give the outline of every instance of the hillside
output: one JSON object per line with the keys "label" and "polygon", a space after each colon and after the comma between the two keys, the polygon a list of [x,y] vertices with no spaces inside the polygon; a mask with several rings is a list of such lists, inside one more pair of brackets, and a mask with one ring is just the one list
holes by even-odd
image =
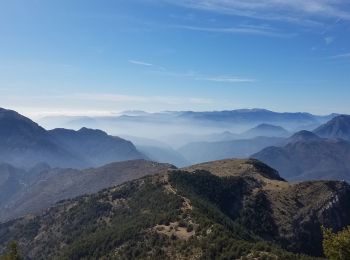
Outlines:
{"label": "hillside", "polygon": [[200,163],[202,162],[218,160],[230,158],[247,158],[252,154],[257,152],[268,146],[277,145],[284,140],[283,138],[273,137],[256,137],[251,139],[244,139],[227,141],[215,142],[200,142],[190,143],[178,149],[178,152],[183,155],[186,159],[192,163]]}
{"label": "hillside", "polygon": [[136,159],[146,159],[146,157],[138,151],[132,143],[120,138],[116,138],[108,135],[105,132],[83,128],[78,131],[63,129],[58,129],[47,131],[31,120],[11,110],[0,109],[0,163],[7,163],[20,168],[29,168],[34,166],[39,163],[46,163],[53,167],[65,167],[84,168],[103,165],[111,162]]}
{"label": "hillside", "polygon": [[[286,250],[318,256],[322,255],[321,244],[320,226],[332,227],[336,230],[350,223],[350,210],[347,205],[350,201],[350,186],[343,182],[308,182],[297,184],[290,184],[282,180],[275,171],[259,162],[252,160],[227,160],[196,166],[181,170],[173,170],[146,177],[103,190],[97,193],[63,201],[38,216],[29,216],[5,223],[0,224],[0,252],[11,239],[18,241],[21,252],[29,259],[46,259],[50,258],[69,259],[133,259],[213,259],[217,258],[230,259],[252,259],[257,256],[278,259],[312,259],[305,256],[290,253]],[[224,165],[222,172],[219,165]],[[213,174],[208,171],[203,169],[213,170]]]}
{"label": "hillside", "polygon": [[[98,168],[93,168],[84,170],[66,169],[52,169],[48,168],[44,169],[36,169],[35,174],[31,174],[35,170],[28,171],[24,171],[7,165],[6,171],[0,167],[0,197],[0,222],[9,219],[31,213],[37,213],[46,208],[61,200],[75,197],[81,195],[94,193],[106,188],[114,186],[130,180],[139,178],[147,174],[154,174],[174,167],[172,165],[155,163],[142,160],[136,160],[134,161],[129,161],[114,163]],[[4,184],[1,183],[1,179],[4,179]],[[32,178],[28,178],[30,174]]]}
{"label": "hillside", "polygon": [[21,167],[31,167],[38,163],[43,162],[53,165],[60,165],[64,166],[73,165],[79,167],[84,165],[84,159],[77,156],[54,142],[47,131],[31,120],[13,111],[0,108],[0,163],[7,163]]}
{"label": "hillside", "polygon": [[321,126],[314,130],[314,134],[315,133],[320,136],[326,138],[338,138],[350,141],[350,115],[341,115],[334,118],[325,124]]}
{"label": "hillside", "polygon": [[345,141],[340,139],[336,140],[328,139],[323,139],[312,133],[304,131],[295,135],[287,140],[287,144],[282,147],[268,147],[250,157],[258,159],[276,169],[280,172],[281,176],[289,180],[345,180],[350,182],[350,142]]}
{"label": "hillside", "polygon": [[86,160],[88,165],[94,167],[104,165],[108,163],[136,159],[142,159],[147,158],[142,154],[141,154],[131,142],[118,137],[113,137],[100,130],[82,128],[77,131],[65,129],[56,129],[49,131],[50,135],[58,145],[60,145],[80,157]]}

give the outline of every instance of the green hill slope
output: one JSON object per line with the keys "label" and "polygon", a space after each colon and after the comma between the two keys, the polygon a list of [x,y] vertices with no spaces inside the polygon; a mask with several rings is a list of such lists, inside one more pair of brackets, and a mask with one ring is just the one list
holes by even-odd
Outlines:
{"label": "green hill slope", "polygon": [[[338,229],[346,225],[350,219],[350,212],[346,209],[350,199],[350,186],[342,182],[312,182],[297,184],[289,184],[282,179],[270,168],[257,161],[227,160],[220,163],[225,165],[226,170],[221,175],[218,167],[219,163],[214,161],[213,174],[201,167],[184,170],[174,170],[128,182],[115,187],[103,190],[98,193],[60,202],[39,216],[29,216],[0,225],[0,243],[2,251],[8,242],[13,240],[18,241],[20,250],[27,259],[207,259],[253,259],[258,256],[262,259],[312,259],[295,253],[301,253],[317,256],[322,256],[320,229],[321,225]],[[229,172],[230,163],[233,169]]]}

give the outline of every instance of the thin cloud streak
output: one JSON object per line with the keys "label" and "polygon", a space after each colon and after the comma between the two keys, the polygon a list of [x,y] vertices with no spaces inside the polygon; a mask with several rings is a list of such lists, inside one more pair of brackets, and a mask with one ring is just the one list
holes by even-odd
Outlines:
{"label": "thin cloud streak", "polygon": [[192,97],[186,97],[164,96],[144,96],[130,95],[108,94],[76,94],[71,96],[71,98],[76,99],[88,101],[120,102],[131,103],[135,102],[148,103],[154,103],[169,104],[169,105],[189,103],[192,104],[211,104],[213,100],[204,98]]}
{"label": "thin cloud streak", "polygon": [[170,77],[187,78],[193,80],[200,81],[204,81],[220,83],[249,83],[256,82],[256,79],[239,77],[237,76],[221,76],[205,75],[197,72],[191,71],[185,73],[177,72],[173,72],[166,70],[155,70],[150,72],[155,73],[157,73]]}
{"label": "thin cloud streak", "polygon": [[[50,115],[80,115],[109,116],[117,115],[121,111],[128,109],[146,110],[149,109],[154,110],[159,111],[165,108],[180,109],[184,107],[201,107],[215,104],[216,101],[210,98],[207,98],[195,96],[190,97],[180,96],[153,96],[131,95],[108,93],[75,93],[67,95],[63,94],[51,95],[26,96],[8,95],[1,97],[10,102],[3,102],[4,106],[19,111],[25,111],[25,114],[35,117]],[[22,104],[14,107],[12,104]],[[94,109],[91,109],[91,104],[94,104]],[[33,102],[38,105],[33,107]]]}
{"label": "thin cloud streak", "polygon": [[350,58],[350,52],[348,53],[346,53],[333,56],[329,57],[332,59],[343,59]]}
{"label": "thin cloud streak", "polygon": [[[136,65],[144,65],[143,66],[156,68],[157,69],[148,71],[152,73],[157,73],[165,76],[172,77],[187,78],[192,80],[201,81],[205,81],[221,83],[247,83],[256,82],[256,79],[238,77],[226,76],[220,76],[204,75],[197,72],[192,71],[184,72],[186,73],[176,72],[170,71],[163,67],[151,64],[149,66],[143,64],[145,62],[136,61]],[[97,96],[101,99],[105,99],[105,101],[110,101],[111,98],[115,101],[134,101],[143,102],[145,101],[144,97],[135,96],[119,95],[106,95],[102,94]],[[164,97],[160,97],[160,100],[169,100],[169,98]],[[97,98],[94,94],[91,98]],[[84,97],[88,98],[91,96],[86,96]],[[196,98],[192,100],[200,100]],[[81,98],[84,95],[80,95]],[[203,103],[203,101],[199,103]],[[135,61],[131,62],[134,63]],[[145,63],[146,64],[150,63]]]}
{"label": "thin cloud streak", "polygon": [[129,60],[127,61],[131,64],[143,66],[149,67],[153,66],[153,64],[146,62],[138,60]]}
{"label": "thin cloud streak", "polygon": [[247,34],[258,35],[274,37],[284,37],[288,38],[296,36],[298,34],[292,33],[285,33],[273,30],[269,28],[251,26],[245,27],[227,27],[223,28],[205,27],[192,26],[184,25],[176,25],[178,26],[173,26],[173,28],[195,31],[209,32],[216,33],[237,34]]}
{"label": "thin cloud streak", "polygon": [[343,0],[292,0],[253,0],[249,1],[243,0],[174,0],[163,0],[171,4],[178,5],[188,8],[203,10],[217,13],[234,15],[247,17],[256,19],[271,20],[277,20],[308,25],[315,25],[319,24],[318,18],[338,18],[346,20],[350,20],[350,11],[344,11],[349,5],[347,1]]}
{"label": "thin cloud streak", "polygon": [[40,101],[44,100],[50,102],[59,102],[63,100],[71,102],[83,102],[87,104],[91,104],[91,102],[95,102],[97,104],[113,103],[126,104],[156,104],[172,105],[193,104],[212,104],[213,100],[212,99],[197,97],[166,96],[150,96],[128,95],[119,94],[99,93],[74,93],[76,94],[64,95],[42,95],[36,96],[20,97],[16,96],[6,95],[6,99],[11,100],[15,100],[22,103],[26,101],[33,100]]}
{"label": "thin cloud streak", "polygon": [[210,81],[214,82],[231,83],[247,83],[256,82],[256,80],[254,79],[243,78],[235,77],[209,77],[205,78],[196,78],[196,80]]}

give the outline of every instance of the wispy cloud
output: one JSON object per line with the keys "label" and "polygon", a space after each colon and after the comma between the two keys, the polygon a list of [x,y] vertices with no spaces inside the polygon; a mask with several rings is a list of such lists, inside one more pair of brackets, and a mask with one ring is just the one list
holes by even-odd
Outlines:
{"label": "wispy cloud", "polygon": [[[205,81],[221,83],[247,83],[256,82],[256,79],[249,78],[236,76],[219,75],[219,76],[215,75],[205,74],[193,70],[189,70],[184,72],[180,72],[174,71],[168,69],[163,66],[147,63],[144,64],[144,62],[132,60],[136,65],[142,65],[151,68],[146,70],[146,72],[159,75],[168,77],[183,78],[191,80],[200,81]],[[143,103],[144,99],[137,96],[127,96],[119,95],[109,96],[99,95],[100,98],[104,98],[108,99],[112,98],[116,101],[127,101],[130,99],[136,99],[134,101],[139,101]],[[165,97],[160,97],[161,100]],[[94,95],[92,98],[96,98]]]}
{"label": "wispy cloud", "polygon": [[257,19],[272,20],[278,20],[290,22],[303,22],[306,26],[317,22],[316,17],[340,18],[346,20],[350,20],[349,2],[345,0],[277,0],[208,0],[163,0],[169,3],[179,5],[190,8],[204,10],[218,13],[229,14],[248,17]]}
{"label": "wispy cloud", "polygon": [[171,77],[184,78],[197,81],[204,81],[220,83],[249,83],[256,82],[256,79],[249,78],[236,76],[225,76],[221,75],[219,76],[207,74],[205,74],[195,71],[182,72],[178,72],[170,71],[165,69],[163,70],[157,70],[151,71],[153,73],[157,73],[166,76]]}
{"label": "wispy cloud", "polygon": [[227,77],[220,76],[216,77],[204,77],[196,78],[196,80],[210,81],[215,82],[232,83],[245,83],[254,82],[257,80],[253,79],[246,78],[234,77]]}
{"label": "wispy cloud", "polygon": [[[40,95],[24,95],[20,96],[12,94],[6,95],[0,95],[0,100],[3,106],[19,111],[29,116],[37,118],[50,115],[99,116],[112,116],[117,114],[121,111],[128,109],[147,110],[153,110],[158,111],[166,109],[179,109],[196,107],[201,108],[209,106],[216,103],[214,99],[198,96],[171,96],[161,95],[157,96],[114,94],[116,93],[74,93],[72,94],[56,94],[50,95],[46,94]],[[94,104],[94,108],[91,108],[91,104]],[[21,104],[19,105],[12,105],[14,104]]]}
{"label": "wispy cloud", "polygon": [[134,103],[136,102],[141,103],[156,103],[172,105],[191,104],[211,104],[212,100],[211,99],[195,97],[188,97],[166,96],[143,96],[133,95],[111,94],[103,94],[99,93],[99,94],[92,93],[78,94],[70,95],[70,99],[77,99],[86,101],[105,102],[111,102]]}
{"label": "wispy cloud", "polygon": [[349,53],[345,53],[337,55],[332,56],[329,58],[334,59],[345,59],[350,58],[350,51]]}
{"label": "wispy cloud", "polygon": [[324,38],[326,45],[330,45],[331,44],[335,41],[335,37],[328,36],[330,37],[326,37]]}
{"label": "wispy cloud", "polygon": [[270,27],[258,26],[247,26],[225,27],[204,27],[194,26],[182,25],[172,26],[175,28],[196,31],[210,32],[217,33],[238,34],[246,34],[259,35],[275,37],[292,37],[296,35],[295,33],[286,33],[275,30],[274,29]]}
{"label": "wispy cloud", "polygon": [[154,65],[151,63],[150,63],[143,61],[130,59],[130,60],[127,61],[131,64],[137,65],[150,67]]}

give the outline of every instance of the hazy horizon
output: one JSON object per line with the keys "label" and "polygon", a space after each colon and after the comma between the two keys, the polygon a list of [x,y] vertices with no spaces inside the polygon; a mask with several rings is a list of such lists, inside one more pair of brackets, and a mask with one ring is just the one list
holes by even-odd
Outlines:
{"label": "hazy horizon", "polygon": [[41,120],[46,118],[65,117],[89,117],[93,118],[108,117],[117,117],[125,115],[134,116],[138,115],[138,113],[153,114],[171,113],[182,112],[194,112],[199,113],[231,111],[236,111],[245,110],[249,111],[258,110],[264,110],[277,113],[305,113],[317,116],[326,116],[334,114],[348,114],[335,111],[328,113],[319,114],[306,111],[293,110],[291,111],[282,111],[274,110],[266,108],[258,108],[254,107],[250,108],[242,107],[244,108],[237,108],[217,110],[161,110],[157,111],[137,110],[104,111],[87,111],[89,110],[81,111],[62,111],[58,110],[54,111],[49,111],[29,112],[25,109],[19,109],[8,107],[2,107],[2,108],[15,111],[33,120]]}
{"label": "hazy horizon", "polygon": [[319,259],[349,259],[350,229],[350,0],[50,0],[0,0],[0,259]]}
{"label": "hazy horizon", "polygon": [[28,1],[13,0],[0,2],[0,102],[2,107],[13,109],[30,116],[50,114],[105,115],[126,110],[144,110],[148,111],[181,110],[205,111],[260,107],[275,111],[303,111],[315,114],[350,113],[348,104],[350,76],[350,26],[350,6],[345,0],[299,1],[233,1],[151,0],[105,1],[102,6],[99,1],[68,1],[50,2],[42,0]]}

